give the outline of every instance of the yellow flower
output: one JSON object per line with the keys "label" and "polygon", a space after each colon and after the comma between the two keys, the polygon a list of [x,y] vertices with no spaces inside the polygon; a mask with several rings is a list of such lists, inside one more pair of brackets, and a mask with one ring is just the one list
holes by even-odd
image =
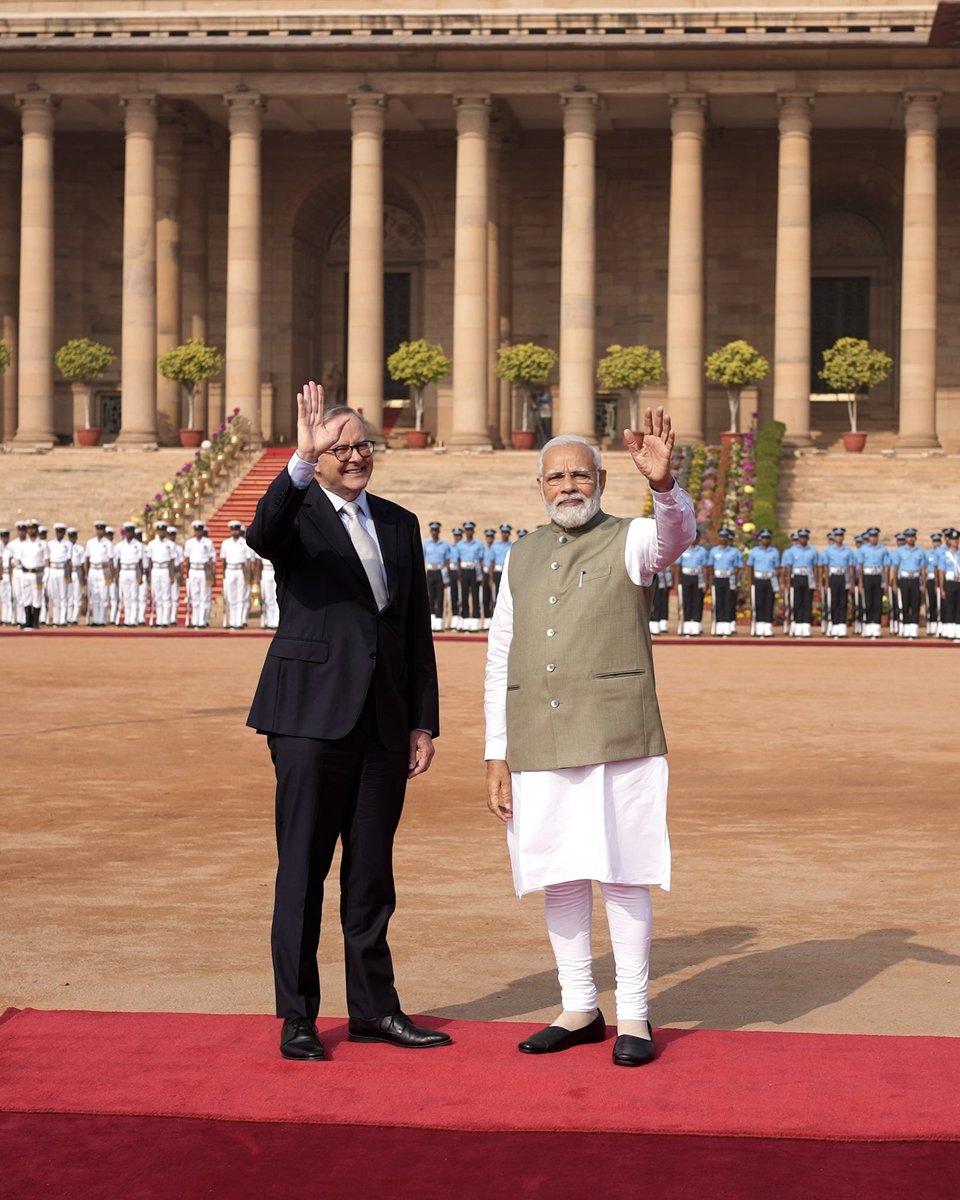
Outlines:
{"label": "yellow flower", "polygon": [[745,533],[751,533],[755,531],[756,527],[755,523],[751,522],[747,522],[741,527]]}
{"label": "yellow flower", "polygon": [[173,492],[174,488],[174,484],[169,481],[163,484],[163,489],[165,493],[169,493]]}
{"label": "yellow flower", "polygon": [[755,492],[754,486],[750,484],[746,484],[743,489],[744,493],[749,495]]}

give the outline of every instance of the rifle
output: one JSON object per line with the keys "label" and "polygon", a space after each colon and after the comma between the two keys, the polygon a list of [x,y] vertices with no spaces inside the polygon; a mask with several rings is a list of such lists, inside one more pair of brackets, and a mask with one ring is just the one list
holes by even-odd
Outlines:
{"label": "rifle", "polygon": [[711,584],[711,606],[712,610],[711,625],[711,634],[713,637],[716,633],[717,620],[716,619],[716,588],[715,584]]}
{"label": "rifle", "polygon": [[751,582],[750,594],[751,602],[751,613],[750,636],[755,636],[756,628],[756,605],[755,584]]}

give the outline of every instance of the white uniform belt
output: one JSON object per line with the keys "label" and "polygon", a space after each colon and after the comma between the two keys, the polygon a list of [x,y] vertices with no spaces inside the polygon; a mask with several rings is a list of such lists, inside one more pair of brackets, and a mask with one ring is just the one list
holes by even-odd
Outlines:
{"label": "white uniform belt", "polygon": [[945,579],[948,581],[956,581],[960,579],[960,575],[952,572],[945,572]]}
{"label": "white uniform belt", "polygon": [[189,570],[205,570],[208,564],[190,564]]}
{"label": "white uniform belt", "polygon": [[898,571],[898,578],[919,578],[919,571]]}
{"label": "white uniform belt", "polygon": [[143,565],[139,563],[135,563],[133,564],[121,564],[120,570],[134,570]]}
{"label": "white uniform belt", "polygon": [[700,572],[697,570],[688,570],[684,569],[681,573],[686,576],[693,578],[699,578]]}
{"label": "white uniform belt", "polygon": [[714,577],[718,579],[730,579],[733,575],[733,570],[715,569],[714,573]]}
{"label": "white uniform belt", "polygon": [[224,565],[226,569],[241,569],[246,565],[242,563],[228,563]]}
{"label": "white uniform belt", "polygon": [[831,567],[829,573],[832,578],[843,578],[847,576],[847,569],[832,569]]}
{"label": "white uniform belt", "polygon": [[809,582],[809,574],[806,569],[802,569],[799,571],[795,571],[792,573],[792,577],[794,580],[799,579],[805,580]]}
{"label": "white uniform belt", "polygon": [[66,565],[65,561],[64,563],[52,563],[48,564],[49,569],[56,570],[64,570]]}
{"label": "white uniform belt", "polygon": [[774,578],[774,572],[758,571],[754,571],[754,578],[760,580],[770,580]]}
{"label": "white uniform belt", "polygon": [[426,569],[429,571],[439,571],[443,569],[440,565],[426,564]]}
{"label": "white uniform belt", "polygon": [[882,574],[882,567],[864,567],[862,568],[864,576],[865,575],[877,576]]}

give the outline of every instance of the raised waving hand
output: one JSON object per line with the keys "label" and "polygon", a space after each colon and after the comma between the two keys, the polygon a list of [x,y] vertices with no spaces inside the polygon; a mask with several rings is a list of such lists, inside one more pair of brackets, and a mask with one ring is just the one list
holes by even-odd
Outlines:
{"label": "raised waving hand", "polygon": [[353,418],[350,412],[341,413],[328,421],[325,416],[324,390],[315,381],[309,381],[297,395],[298,420],[297,425],[297,452],[300,458],[307,462],[316,463],[321,455],[339,442],[345,425]]}

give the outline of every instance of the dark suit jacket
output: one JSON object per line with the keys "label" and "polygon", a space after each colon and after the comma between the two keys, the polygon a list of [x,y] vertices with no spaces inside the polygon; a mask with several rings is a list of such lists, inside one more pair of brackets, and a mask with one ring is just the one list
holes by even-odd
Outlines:
{"label": "dark suit jacket", "polygon": [[366,493],[385,565],[389,601],[379,614],[366,574],[340,517],[315,480],[304,490],[294,488],[286,467],[263,495],[246,535],[247,544],[275,565],[280,616],[278,628],[269,648],[247,723],[261,732],[325,739],[344,738],[355,726],[372,682],[381,739],[388,750],[407,750],[413,728],[439,734],[438,686],[419,524],[415,515],[388,500]]}

